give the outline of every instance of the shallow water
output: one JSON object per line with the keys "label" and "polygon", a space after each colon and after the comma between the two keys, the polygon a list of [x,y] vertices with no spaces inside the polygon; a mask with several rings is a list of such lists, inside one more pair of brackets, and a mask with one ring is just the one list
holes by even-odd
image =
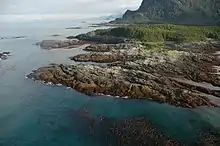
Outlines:
{"label": "shallow water", "polygon": [[[94,139],[86,134],[87,133],[79,128],[85,125],[74,115],[75,111],[85,110],[95,117],[100,117],[104,116],[113,118],[134,117],[146,116],[165,133],[173,138],[188,141],[195,141],[195,135],[202,129],[220,128],[220,108],[210,108],[204,107],[192,110],[188,109],[178,108],[164,104],[147,101],[128,100],[120,99],[104,96],[89,97],[85,95],[69,89],[52,85],[46,85],[42,83],[27,79],[24,77],[33,70],[51,63],[55,63],[74,64],[68,57],[81,52],[82,48],[67,50],[43,50],[34,44],[44,39],[60,39],[66,36],[89,31],[89,29],[69,30],[64,28],[74,25],[68,21],[63,24],[56,25],[44,22],[47,26],[41,25],[37,26],[36,22],[33,26],[29,24],[21,25],[17,28],[13,26],[4,25],[0,30],[2,36],[19,36],[24,35],[28,38],[18,39],[0,40],[0,51],[10,51],[11,55],[8,60],[0,61],[0,145],[7,146],[37,146],[41,145],[54,146],[67,145],[76,146],[96,146],[101,145],[101,139]],[[55,34],[62,35],[58,37],[51,37]],[[76,23],[74,26],[80,25],[80,22]]]}

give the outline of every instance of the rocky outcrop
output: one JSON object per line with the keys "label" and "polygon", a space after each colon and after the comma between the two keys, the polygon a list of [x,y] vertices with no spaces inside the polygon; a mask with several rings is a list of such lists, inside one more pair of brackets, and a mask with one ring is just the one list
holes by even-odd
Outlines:
{"label": "rocky outcrop", "polygon": [[117,52],[111,53],[105,52],[107,53],[97,53],[81,54],[77,55],[73,57],[71,57],[71,61],[72,60],[80,62],[88,62],[105,63],[110,63],[118,61],[123,61],[121,62],[129,61],[133,61],[143,59],[146,57],[142,55],[124,55],[124,53]]}
{"label": "rocky outcrop", "polygon": [[3,52],[1,53],[0,51],[0,60],[6,60],[10,54],[10,52]]}
{"label": "rocky outcrop", "polygon": [[46,50],[55,49],[60,49],[58,48],[68,49],[75,48],[79,46],[87,44],[86,42],[80,41],[76,39],[73,39],[69,40],[45,40],[39,43],[36,44],[38,45],[43,49],[48,49]]}
{"label": "rocky outcrop", "polygon": [[195,95],[189,90],[179,84],[174,80],[166,77],[150,74],[142,71],[134,70],[129,70],[119,67],[105,67],[93,65],[64,66],[62,65],[54,65],[52,66],[44,67],[37,70],[32,73],[27,77],[32,78],[38,80],[42,80],[47,82],[51,82],[55,84],[59,84],[61,83],[66,86],[71,87],[77,90],[77,91],[85,93],[89,95],[102,93],[108,95],[124,97],[136,99],[147,99],[152,100],[163,103],[168,103],[172,105],[193,108],[200,106],[215,106],[215,104],[208,100],[209,99],[199,95]]}

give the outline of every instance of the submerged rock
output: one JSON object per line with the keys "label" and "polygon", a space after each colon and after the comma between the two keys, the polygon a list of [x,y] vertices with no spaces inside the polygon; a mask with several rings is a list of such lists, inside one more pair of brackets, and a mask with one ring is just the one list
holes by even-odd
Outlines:
{"label": "submerged rock", "polygon": [[172,140],[166,135],[162,132],[153,124],[146,118],[145,117],[137,118],[120,118],[122,119],[103,117],[94,117],[88,113],[85,113],[81,112],[79,116],[80,120],[80,123],[83,125],[82,130],[90,137],[97,140],[102,145],[106,145],[135,146],[133,145],[142,146],[176,146],[183,146],[183,143],[177,140]]}
{"label": "submerged rock", "polygon": [[[97,141],[100,145],[107,146],[150,146],[207,146],[211,145],[214,146],[218,146],[220,141],[220,135],[215,132],[214,128],[210,124],[209,128],[212,129],[207,132],[206,128],[198,126],[198,131],[191,135],[182,135],[181,138],[177,138],[176,136],[180,137],[179,136],[181,132],[179,133],[175,131],[175,136],[168,134],[168,133],[162,130],[162,128],[150,120],[148,116],[128,117],[115,117],[95,116],[91,114],[85,110],[80,109],[75,111],[71,111],[71,116],[78,120],[77,122],[81,125],[73,128],[73,130],[78,130],[81,137],[89,137]],[[204,124],[208,124],[205,121]],[[180,127],[183,129],[185,127]]]}
{"label": "submerged rock", "polygon": [[205,133],[201,133],[199,136],[199,140],[198,138],[197,143],[199,146],[219,146],[220,144],[220,133],[214,132],[203,132]]}

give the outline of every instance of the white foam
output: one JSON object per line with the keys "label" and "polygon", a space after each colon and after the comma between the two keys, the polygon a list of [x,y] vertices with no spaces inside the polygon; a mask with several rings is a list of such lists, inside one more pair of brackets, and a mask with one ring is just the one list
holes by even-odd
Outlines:
{"label": "white foam", "polygon": [[124,97],[121,98],[127,99],[130,97],[126,96]]}
{"label": "white foam", "polygon": [[129,97],[127,96],[122,97],[118,96],[106,95],[102,93],[97,93],[96,95],[100,96],[104,96],[114,98],[120,98],[125,99],[129,99]]}
{"label": "white foam", "polygon": [[53,85],[53,83],[51,82],[49,82],[45,84],[49,85]]}

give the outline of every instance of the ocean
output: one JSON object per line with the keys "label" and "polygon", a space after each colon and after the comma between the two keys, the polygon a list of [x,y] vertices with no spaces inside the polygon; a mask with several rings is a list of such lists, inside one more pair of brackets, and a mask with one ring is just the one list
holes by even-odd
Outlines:
{"label": "ocean", "polygon": [[[0,36],[9,38],[0,40],[0,52],[5,51],[11,52],[11,56],[6,60],[0,60],[0,145],[3,146],[62,146],[103,146],[103,142],[101,137],[95,138],[87,133],[88,131],[82,130],[87,126],[86,122],[82,122],[80,115],[85,111],[89,113],[91,117],[106,117],[116,119],[142,117],[146,117],[156,125],[163,132],[171,138],[184,141],[195,141],[197,135],[200,130],[213,128],[218,130],[220,127],[220,108],[201,107],[196,109],[187,109],[174,107],[167,104],[160,104],[155,102],[144,100],[128,100],[105,96],[88,96],[62,86],[51,85],[47,85],[41,82],[36,82],[30,79],[24,77],[33,70],[51,63],[76,64],[68,58],[82,52],[83,47],[75,48],[68,50],[43,50],[36,45],[37,42],[49,39],[63,39],[67,36],[74,35],[87,32],[96,28],[88,28],[89,25],[100,22],[102,20],[77,20],[47,21],[41,21],[10,23],[0,23]],[[83,29],[64,29],[72,26],[79,26]],[[109,127],[97,126],[96,129],[103,131]],[[16,39],[11,37],[17,36],[25,36],[25,38]]]}

